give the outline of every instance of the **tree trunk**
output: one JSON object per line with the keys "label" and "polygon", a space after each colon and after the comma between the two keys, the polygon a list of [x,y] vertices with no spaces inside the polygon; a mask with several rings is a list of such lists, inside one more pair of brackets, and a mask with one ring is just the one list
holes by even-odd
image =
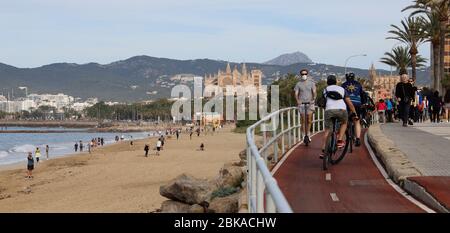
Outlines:
{"label": "tree trunk", "polygon": [[435,86],[438,81],[438,77],[440,77],[440,43],[433,43],[432,46],[432,64],[433,70],[432,77],[431,82],[432,80],[432,88],[436,88],[436,86]]}
{"label": "tree trunk", "polygon": [[417,53],[411,52],[411,62],[412,74],[412,78],[415,82],[416,80],[416,75],[417,59]]}
{"label": "tree trunk", "polygon": [[444,21],[441,21],[440,24],[440,47],[439,51],[440,55],[439,60],[440,60],[439,69],[440,70],[439,75],[436,79],[436,81],[434,87],[435,90],[441,91],[441,83],[445,74],[445,45],[446,31],[447,23],[448,19]]}

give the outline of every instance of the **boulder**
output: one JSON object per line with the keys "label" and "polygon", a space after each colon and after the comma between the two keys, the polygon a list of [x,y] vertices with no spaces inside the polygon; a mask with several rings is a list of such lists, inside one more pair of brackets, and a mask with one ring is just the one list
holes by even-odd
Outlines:
{"label": "boulder", "polygon": [[247,149],[245,149],[239,153],[239,158],[240,156],[241,161],[246,161],[247,159]]}
{"label": "boulder", "polygon": [[205,213],[205,208],[203,206],[196,204],[191,206],[190,206],[187,212],[190,213],[194,213],[198,214],[201,213]]}
{"label": "boulder", "polygon": [[160,194],[165,197],[172,200],[181,202],[192,205],[204,203],[204,202],[209,200],[213,191],[215,188],[209,181],[201,179],[196,179],[196,178],[186,174],[182,174],[167,184],[160,187]]}
{"label": "boulder", "polygon": [[185,204],[180,202],[169,200],[163,202],[161,208],[161,213],[188,213],[189,209],[190,209],[190,205]]}
{"label": "boulder", "polygon": [[244,177],[244,173],[242,168],[237,166],[233,166],[232,164],[227,164],[220,170],[219,174],[218,183],[220,187],[224,188],[228,188],[239,187],[241,184]]}
{"label": "boulder", "polygon": [[238,213],[239,211],[239,192],[234,194],[226,197],[218,198],[213,199],[210,204],[208,209],[213,213]]}

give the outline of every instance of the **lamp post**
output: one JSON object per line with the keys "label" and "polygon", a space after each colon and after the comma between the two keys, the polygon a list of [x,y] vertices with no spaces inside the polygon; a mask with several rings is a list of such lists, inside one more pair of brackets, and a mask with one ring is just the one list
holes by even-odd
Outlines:
{"label": "lamp post", "polygon": [[365,57],[368,55],[366,54],[356,54],[358,55],[353,55],[347,58],[345,62],[345,66],[343,67],[345,67],[345,71],[344,75],[347,74],[347,65],[349,60],[355,57]]}

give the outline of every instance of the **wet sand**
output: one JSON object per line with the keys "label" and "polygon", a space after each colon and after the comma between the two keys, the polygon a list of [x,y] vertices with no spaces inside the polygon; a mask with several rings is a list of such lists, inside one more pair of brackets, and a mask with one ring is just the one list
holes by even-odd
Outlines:
{"label": "wet sand", "polygon": [[[0,168],[0,212],[80,212],[84,213],[93,212],[105,212],[109,213],[124,212],[151,212],[159,208],[161,204],[165,199],[159,195],[159,186],[183,173],[188,173],[200,178],[214,178],[225,162],[239,161],[238,153],[245,148],[245,135],[232,133],[229,129],[224,129],[214,135],[202,135],[198,137],[194,134],[191,141],[188,134],[182,134],[178,142],[175,136],[171,139],[167,139],[164,149],[159,157],[155,156],[156,139],[134,140],[134,146],[130,146],[129,142],[123,142],[100,148],[95,149],[92,154],[82,154],[45,161],[36,166],[33,173],[34,179],[25,179],[26,171],[26,161],[19,170],[17,165]],[[150,146],[149,158],[144,157],[143,148],[147,142]],[[205,143],[205,152],[198,151],[201,142]]]}

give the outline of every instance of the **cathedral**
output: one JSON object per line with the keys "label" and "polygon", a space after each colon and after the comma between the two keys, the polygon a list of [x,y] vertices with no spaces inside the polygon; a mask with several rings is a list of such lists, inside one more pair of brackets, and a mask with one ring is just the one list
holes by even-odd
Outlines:
{"label": "cathedral", "polygon": [[387,99],[394,98],[395,96],[395,91],[396,85],[400,82],[400,78],[398,75],[396,76],[385,75],[383,76],[377,74],[374,66],[373,63],[369,71],[369,78],[371,85],[374,89],[374,91],[373,95],[374,101],[377,101],[381,99]]}
{"label": "cathedral", "polygon": [[226,88],[228,86],[234,86],[232,87],[241,86],[255,86],[259,90],[262,84],[262,78],[263,74],[261,70],[252,70],[248,73],[245,62],[242,66],[242,70],[241,73],[236,65],[232,71],[229,63],[228,62],[225,72],[219,70],[217,74],[213,76],[214,75],[205,75],[205,86],[211,85],[218,86],[222,88]]}

